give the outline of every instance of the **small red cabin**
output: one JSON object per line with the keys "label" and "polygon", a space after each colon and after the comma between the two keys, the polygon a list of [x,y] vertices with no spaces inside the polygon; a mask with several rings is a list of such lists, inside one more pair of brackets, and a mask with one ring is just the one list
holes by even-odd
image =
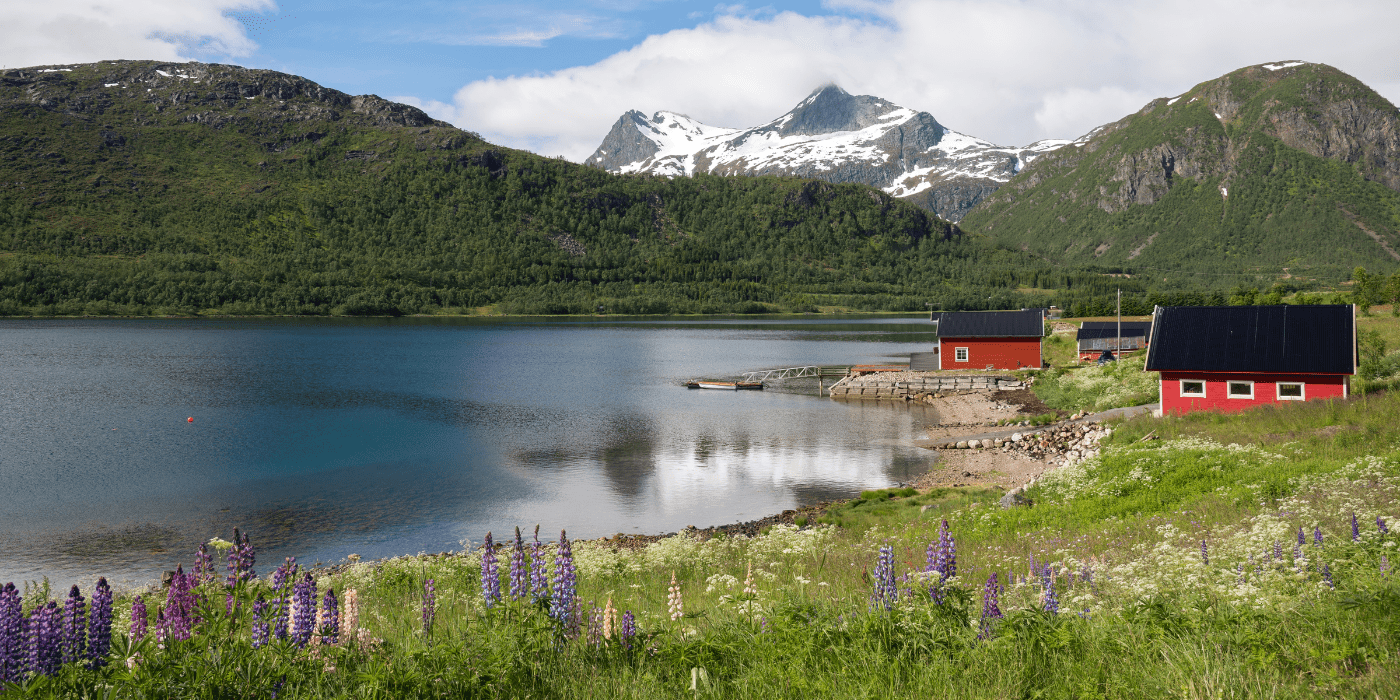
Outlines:
{"label": "small red cabin", "polygon": [[1038,368],[1042,366],[1041,342],[1044,335],[1044,316],[1041,310],[973,312],[946,312],[939,315],[939,369],[944,370],[968,369],[973,370]]}
{"label": "small red cabin", "polygon": [[1354,307],[1346,305],[1279,306],[1159,307],[1155,310],[1146,370],[1161,372],[1161,402],[1163,414],[1208,410],[1232,412],[1264,404],[1348,396],[1349,377],[1355,373],[1357,362]]}

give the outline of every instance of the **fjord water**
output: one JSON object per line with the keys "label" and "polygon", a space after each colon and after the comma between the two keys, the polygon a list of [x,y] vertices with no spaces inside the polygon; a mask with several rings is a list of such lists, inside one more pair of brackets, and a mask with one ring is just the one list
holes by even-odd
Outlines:
{"label": "fjord water", "polygon": [[775,392],[687,391],[687,378],[733,378],[741,371],[814,364],[878,363],[930,348],[935,339],[925,319],[701,319],[590,320],[412,319],[60,320],[0,321],[0,580],[87,581],[100,574],[128,583],[145,583],[178,562],[189,563],[196,543],[239,526],[252,534],[263,571],[284,556],[331,563],[353,552],[367,558],[461,549],[464,538],[478,543],[488,529],[503,539],[516,524],[553,539],[563,527],[576,537],[665,532],[754,519],[793,507],[909,480],[929,467],[933,455],[910,444],[933,415],[922,407],[818,399],[814,379],[789,380]]}

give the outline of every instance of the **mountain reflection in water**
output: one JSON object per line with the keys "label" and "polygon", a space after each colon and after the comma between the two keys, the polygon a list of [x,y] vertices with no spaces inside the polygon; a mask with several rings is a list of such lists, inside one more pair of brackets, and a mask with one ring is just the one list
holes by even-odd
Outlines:
{"label": "mountain reflection in water", "polygon": [[0,321],[0,477],[0,581],[40,578],[86,581],[100,574],[140,583],[189,558],[198,542],[238,526],[252,533],[263,567],[291,554],[306,562],[458,549],[462,541],[521,525],[591,537],[621,532],[664,532],[758,518],[787,508],[908,480],[929,467],[933,455],[909,444],[934,417],[929,407],[817,399],[815,379],[790,380],[762,392],[693,391],[682,386],[690,378],[732,378],[742,371],[812,364],[883,363],[932,347],[934,335],[925,319],[812,319],[501,320],[497,319],[331,319]]}

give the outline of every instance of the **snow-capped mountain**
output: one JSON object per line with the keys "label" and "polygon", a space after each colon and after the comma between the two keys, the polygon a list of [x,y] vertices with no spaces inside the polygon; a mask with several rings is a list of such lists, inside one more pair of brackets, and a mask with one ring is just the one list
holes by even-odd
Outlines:
{"label": "snow-capped mountain", "polygon": [[621,117],[587,163],[620,173],[648,173],[669,176],[691,175],[697,172],[727,175],[787,175],[867,184],[918,204],[954,222],[1039,155],[1071,142],[1067,140],[1043,140],[1022,148],[1008,148],[945,128],[928,113],[905,108],[873,96],[853,96],[830,84],[812,93],[790,112],[764,125],[743,129],[708,126],[679,113],[660,111],[650,117],[632,110]]}

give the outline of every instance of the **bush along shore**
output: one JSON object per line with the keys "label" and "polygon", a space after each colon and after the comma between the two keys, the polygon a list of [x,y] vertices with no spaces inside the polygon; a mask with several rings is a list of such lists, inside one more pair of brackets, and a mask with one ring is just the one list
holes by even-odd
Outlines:
{"label": "bush along shore", "polygon": [[411,556],[308,572],[290,558],[266,571],[246,534],[204,545],[163,589],[114,594],[103,583],[54,601],[42,587],[6,587],[0,597],[0,667],[7,694],[41,697],[727,697],[882,697],[1400,697],[1400,585],[1392,571],[1398,537],[1391,529],[1400,500],[1400,396],[1380,395],[1352,401],[1283,406],[1236,415],[1126,420],[1098,443],[1098,454],[1048,472],[1026,491],[1028,505],[999,508],[1000,491],[970,489],[889,489],[828,506],[809,523],[772,525],[752,536],[688,531],[646,543],[616,540],[578,541],[517,530],[446,556]]}

